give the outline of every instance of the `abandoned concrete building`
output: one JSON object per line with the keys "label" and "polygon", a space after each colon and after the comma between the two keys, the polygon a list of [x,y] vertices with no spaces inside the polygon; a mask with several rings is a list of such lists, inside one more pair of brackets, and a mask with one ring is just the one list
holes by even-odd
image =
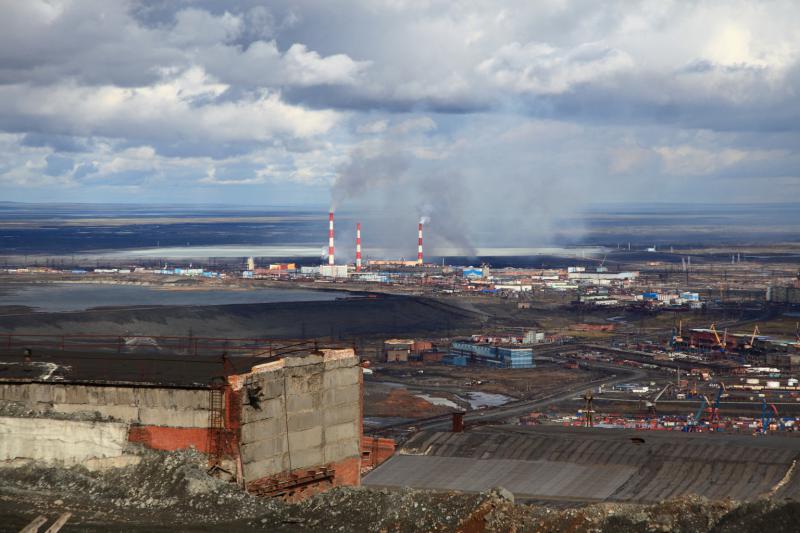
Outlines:
{"label": "abandoned concrete building", "polygon": [[[208,455],[210,468],[234,480],[251,493],[295,499],[339,485],[359,485],[362,465],[362,370],[351,348],[316,349],[309,345],[261,358],[250,355],[213,356],[164,354],[116,354],[54,350],[5,350],[0,358],[0,461],[7,464],[37,462],[58,465],[82,465],[94,470],[138,463],[143,449],[176,450],[192,447]],[[364,438],[367,458],[379,443]]]}

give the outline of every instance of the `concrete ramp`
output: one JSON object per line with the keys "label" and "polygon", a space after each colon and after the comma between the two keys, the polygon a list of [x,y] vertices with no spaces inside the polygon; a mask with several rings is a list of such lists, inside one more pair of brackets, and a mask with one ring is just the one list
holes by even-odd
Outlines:
{"label": "concrete ramp", "polygon": [[657,502],[669,498],[693,494],[719,499],[728,497],[739,500],[749,500],[768,495],[781,497],[800,495],[800,483],[792,465],[800,455],[800,438],[777,436],[758,438],[747,435],[732,435],[550,427],[524,428],[512,426],[483,427],[466,433],[422,432],[416,435],[392,458],[366,476],[362,483],[367,486],[422,488],[479,492],[499,485],[511,490],[518,498],[544,500]]}
{"label": "concrete ramp", "polygon": [[580,465],[547,461],[487,460],[476,460],[457,457],[441,457],[400,455],[392,458],[366,477],[362,484],[372,486],[408,486],[418,488],[480,492],[499,486],[503,486],[519,497],[591,500],[603,500],[609,497],[635,473],[635,468],[616,465]]}

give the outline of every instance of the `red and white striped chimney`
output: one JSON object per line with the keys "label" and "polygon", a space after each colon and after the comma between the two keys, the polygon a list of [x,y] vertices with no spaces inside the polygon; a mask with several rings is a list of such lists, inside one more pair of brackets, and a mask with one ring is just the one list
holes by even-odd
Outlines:
{"label": "red and white striped chimney", "polygon": [[329,216],[329,250],[328,265],[334,265],[334,213],[330,211]]}
{"label": "red and white striped chimney", "polygon": [[356,271],[359,272],[361,271],[362,262],[361,245],[361,223],[357,223],[356,232]]}
{"label": "red and white striped chimney", "polygon": [[423,262],[423,224],[421,221],[418,226],[418,247],[417,264],[422,266]]}

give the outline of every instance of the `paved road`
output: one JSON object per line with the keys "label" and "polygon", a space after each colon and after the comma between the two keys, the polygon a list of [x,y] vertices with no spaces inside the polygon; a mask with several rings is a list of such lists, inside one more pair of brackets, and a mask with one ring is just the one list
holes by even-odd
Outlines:
{"label": "paved road", "polygon": [[[539,398],[506,404],[497,407],[473,411],[466,414],[464,418],[466,422],[494,422],[513,417],[525,415],[534,410],[538,410],[555,403],[570,399],[582,394],[588,389],[594,389],[602,385],[612,385],[623,382],[640,380],[647,376],[645,371],[637,369],[623,368],[614,365],[588,364],[588,367],[614,371],[614,374],[606,378],[598,379],[564,388],[558,392]],[[451,425],[451,418],[445,416],[444,420],[432,421],[415,425],[419,429],[448,429]]]}
{"label": "paved road", "polygon": [[[587,367],[615,372],[611,376],[577,384],[573,384],[547,396],[505,404],[501,406],[494,407],[468,412],[465,416],[465,422],[496,422],[512,417],[524,415],[534,410],[539,410],[552,404],[567,400],[584,393],[588,389],[593,389],[603,385],[612,385],[623,382],[640,380],[648,376],[644,370],[587,361],[582,361]],[[387,426],[371,431],[371,433],[385,433],[403,431],[413,427],[417,430],[438,430],[450,428],[452,424],[451,415],[443,415],[426,419],[418,420]]]}

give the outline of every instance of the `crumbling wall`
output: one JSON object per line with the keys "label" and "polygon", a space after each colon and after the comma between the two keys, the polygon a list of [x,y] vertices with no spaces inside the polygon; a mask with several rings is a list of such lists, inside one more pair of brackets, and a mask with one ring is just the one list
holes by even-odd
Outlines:
{"label": "crumbling wall", "polygon": [[18,403],[33,411],[75,415],[99,413],[101,417],[134,424],[188,428],[207,428],[209,417],[209,393],[207,389],[188,389],[124,386],[101,386],[81,384],[32,383],[0,383],[0,403]]}
{"label": "crumbling wall", "polygon": [[0,462],[26,460],[52,464],[62,464],[68,466],[85,463],[90,460],[122,457],[127,437],[127,424],[117,423],[71,420],[12,417],[0,417]]}
{"label": "crumbling wall", "polygon": [[0,431],[0,462],[27,460],[48,463],[55,462],[67,465],[82,464],[88,467],[123,466],[133,458],[122,453],[122,447],[129,442],[141,444],[150,448],[165,450],[194,448],[203,452],[208,451],[209,435],[209,389],[183,389],[134,386],[108,386],[72,383],[0,382],[0,413],[13,415],[4,419]]}
{"label": "crumbling wall", "polygon": [[361,369],[353,350],[327,350],[319,353],[290,357],[253,368],[253,373],[237,377],[233,387],[241,389],[242,406],[240,447],[245,482],[259,486],[262,492],[268,492],[280,483],[291,484],[292,477],[318,478],[313,484],[323,481],[329,485],[356,485],[360,483],[361,391]]}

